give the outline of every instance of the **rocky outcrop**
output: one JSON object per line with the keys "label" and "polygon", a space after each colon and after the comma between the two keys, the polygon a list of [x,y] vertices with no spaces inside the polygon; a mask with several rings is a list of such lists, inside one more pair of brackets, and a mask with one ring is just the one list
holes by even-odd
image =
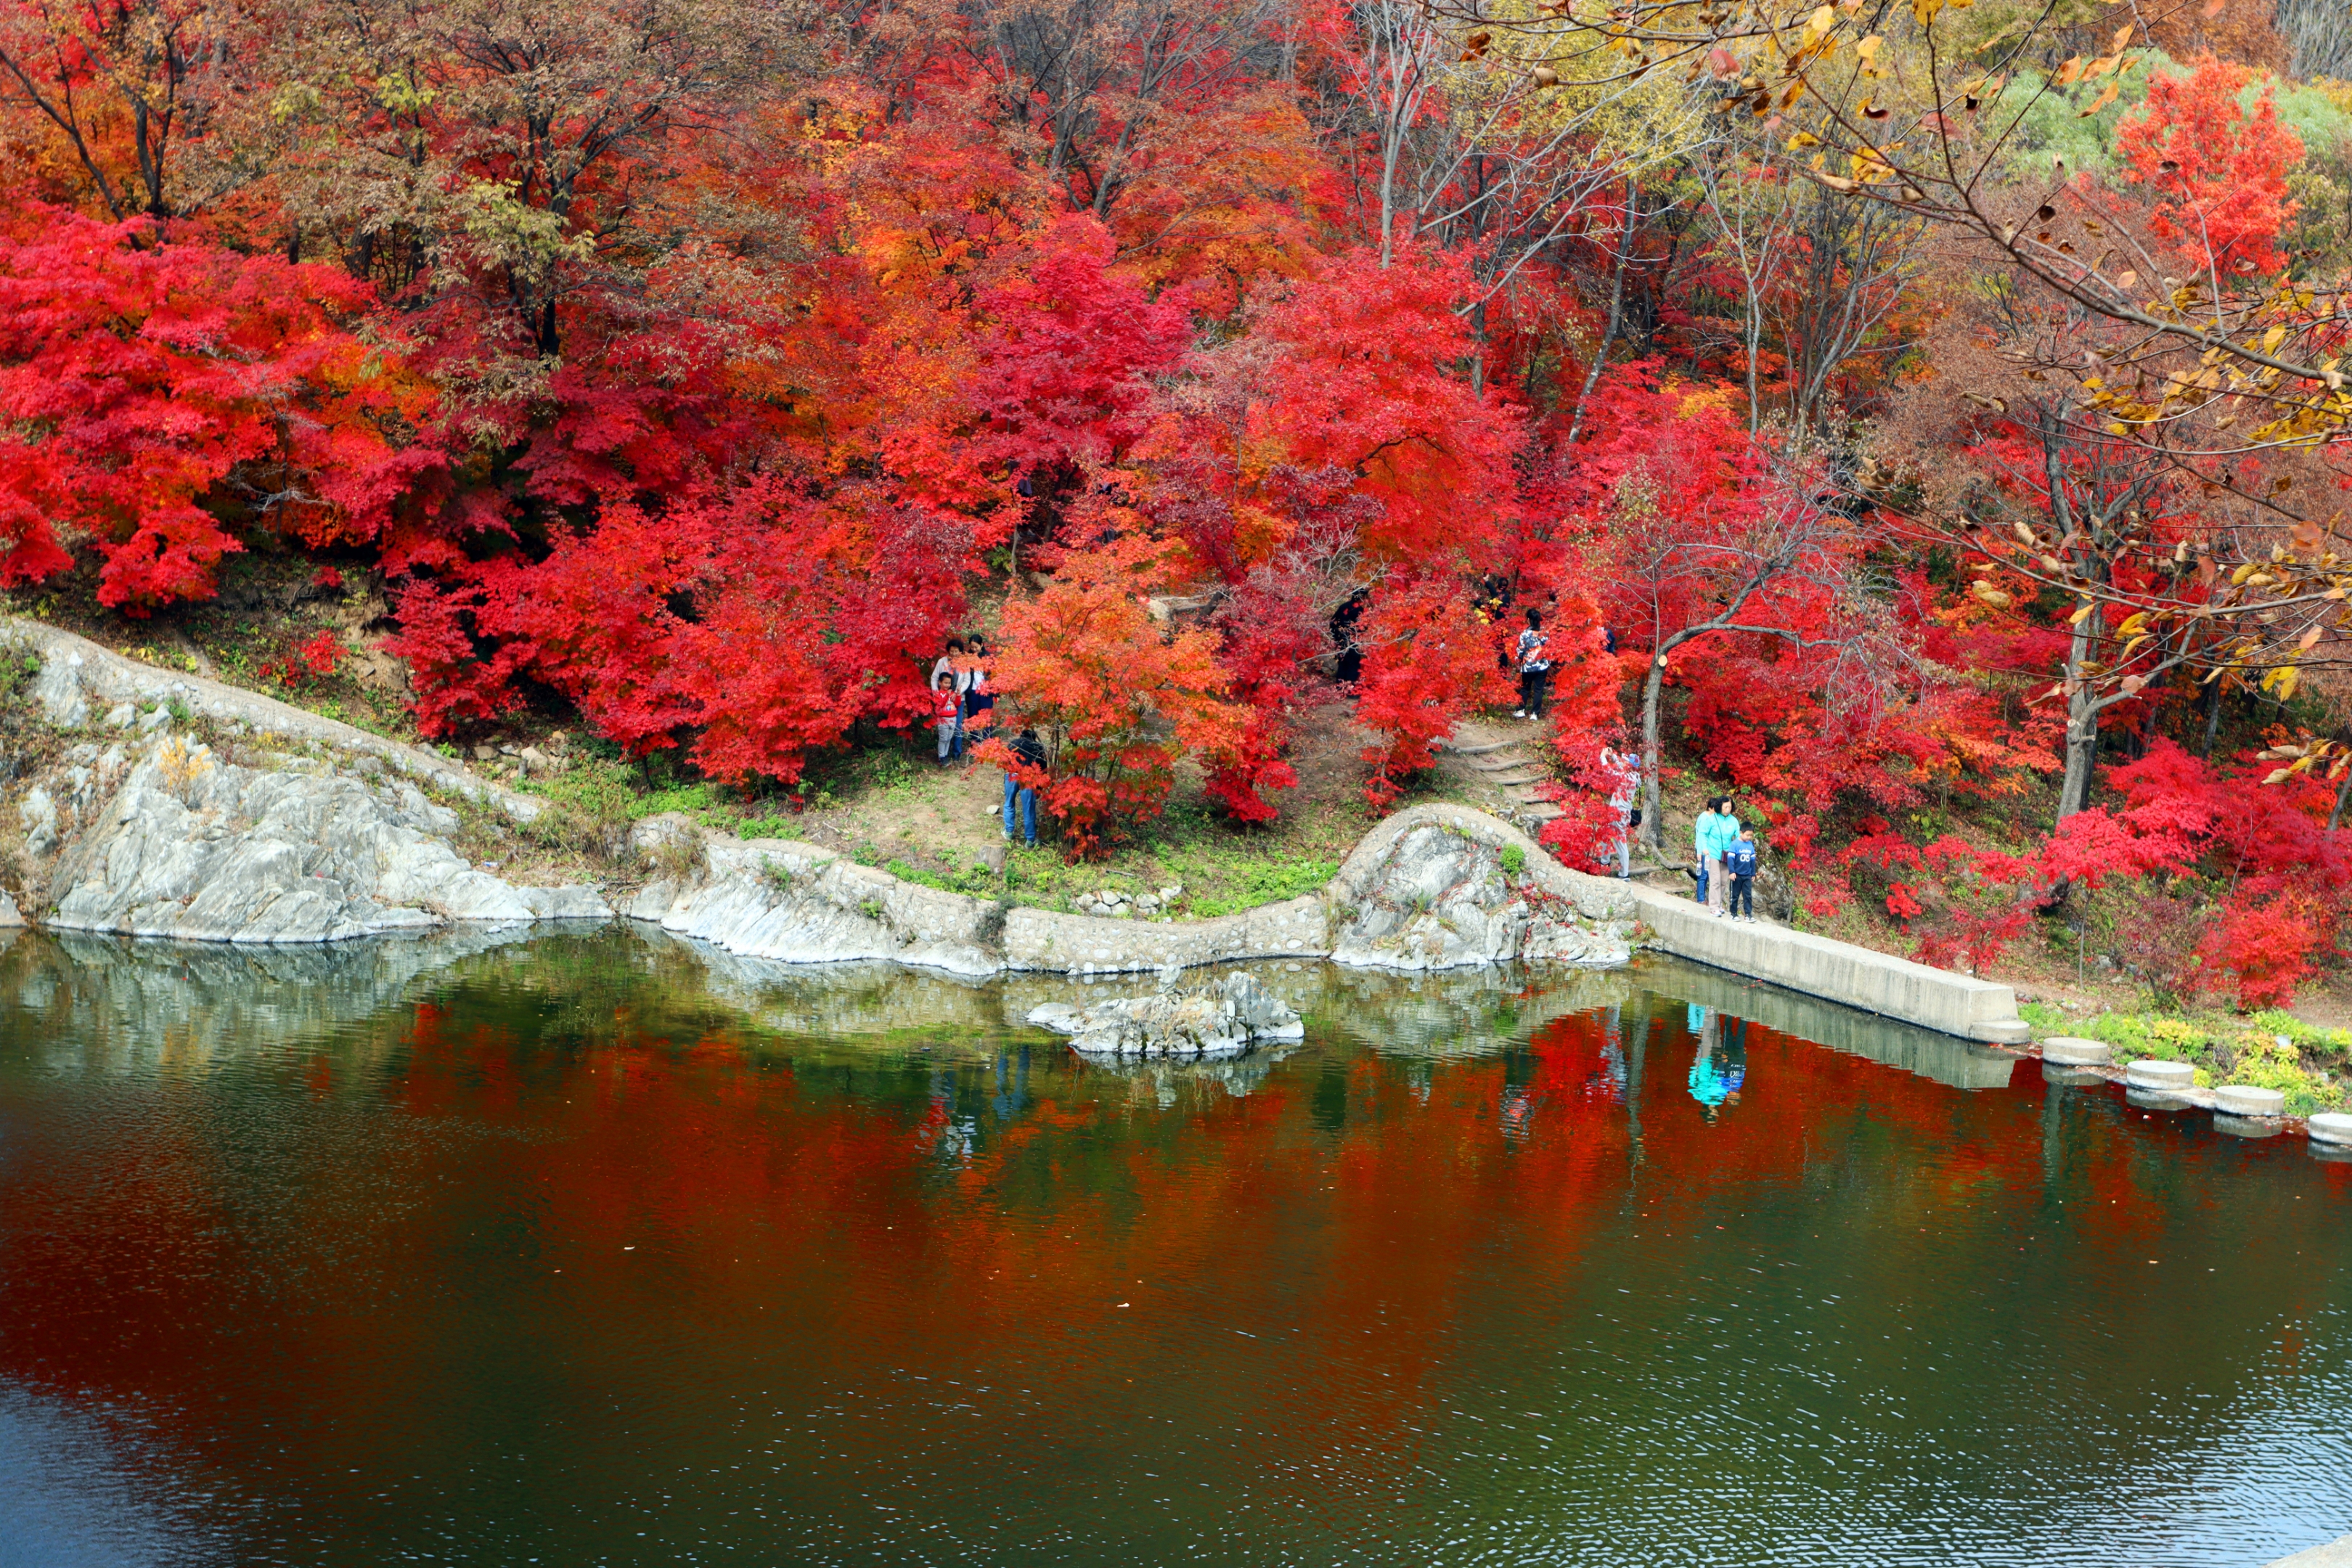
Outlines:
{"label": "rocky outcrop", "polygon": [[520,923],[548,918],[609,918],[611,910],[594,888],[520,888],[470,865],[449,846],[458,816],[378,764],[372,778],[289,757],[273,768],[231,763],[207,744],[173,736],[167,725],[152,728],[149,738],[77,744],[52,785],[30,789],[18,807],[36,883],[43,889],[39,922],[52,929],[244,943],[309,943],[379,934],[420,932],[451,921]]}
{"label": "rocky outcrop", "polygon": [[502,789],[429,750],[394,741],[221,681],[157,668],[119,655],[74,634],[36,621],[0,616],[0,643],[15,657],[32,657],[40,667],[29,689],[51,724],[64,730],[99,729],[149,733],[172,726],[173,710],[253,735],[265,745],[291,750],[316,744],[348,758],[373,757],[385,767],[445,791],[481,801],[522,822],[534,818],[544,804],[534,797]]}
{"label": "rocky outcrop", "polygon": [[1634,902],[1615,881],[1568,871],[1525,835],[1485,813],[1453,805],[1423,805],[1390,816],[1358,844],[1324,895],[1332,909],[1331,960],[1343,964],[1412,970],[1439,970],[1511,961],[1546,961],[1584,965],[1621,964],[1629,959]]}
{"label": "rocky outcrop", "polygon": [[1213,1058],[1239,1055],[1259,1042],[1303,1039],[1304,1026],[1297,1011],[1270,994],[1246,972],[1231,972],[1204,985],[1185,987],[1173,969],[1164,975],[1157,994],[1108,1000],[1084,1007],[1056,1002],[1040,1005],[1026,1015],[1030,1025],[1070,1037],[1071,1047],[1085,1055],[1123,1058]]}

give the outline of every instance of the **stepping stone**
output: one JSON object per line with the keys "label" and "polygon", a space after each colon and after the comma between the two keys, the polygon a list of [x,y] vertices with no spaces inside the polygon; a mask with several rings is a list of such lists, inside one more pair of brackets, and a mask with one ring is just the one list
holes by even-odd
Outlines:
{"label": "stepping stone", "polygon": [[2340,1146],[2352,1145],[2352,1115],[2337,1112],[2323,1112],[2313,1115],[2307,1121],[2307,1131],[2314,1142]]}
{"label": "stepping stone", "polygon": [[2053,1037],[2042,1041],[2042,1056],[2045,1062],[2066,1066],[2095,1066],[2107,1064],[2111,1058],[2111,1048],[2106,1043],[2069,1037]]}
{"label": "stepping stone", "polygon": [[2284,1114],[2284,1095],[2280,1090],[2241,1085],[2226,1085],[2213,1090],[2216,1111],[2242,1118],[2279,1118]]}

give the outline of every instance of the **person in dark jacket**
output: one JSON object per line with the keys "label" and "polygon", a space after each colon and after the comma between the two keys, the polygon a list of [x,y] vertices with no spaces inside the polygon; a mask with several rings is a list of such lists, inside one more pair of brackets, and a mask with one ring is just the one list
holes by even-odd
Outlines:
{"label": "person in dark jacket", "polygon": [[1752,828],[1742,827],[1738,837],[1727,847],[1722,857],[1723,870],[1729,879],[1727,912],[1732,919],[1744,918],[1751,923],[1755,921],[1752,890],[1759,866],[1759,849]]}
{"label": "person in dark jacket", "polygon": [[968,684],[965,689],[961,716],[964,744],[971,747],[984,741],[992,733],[995,696],[990,689],[989,651],[984,639],[976,635],[969,640]]}
{"label": "person in dark jacket", "polygon": [[[1002,828],[1008,842],[1013,837],[1017,806],[1026,846],[1034,847],[1037,842],[1035,789],[1021,784],[1013,773],[1005,773]],[[1034,728],[1024,728],[1010,746],[1015,759],[1031,768],[1044,769],[1046,765],[1046,753]]]}

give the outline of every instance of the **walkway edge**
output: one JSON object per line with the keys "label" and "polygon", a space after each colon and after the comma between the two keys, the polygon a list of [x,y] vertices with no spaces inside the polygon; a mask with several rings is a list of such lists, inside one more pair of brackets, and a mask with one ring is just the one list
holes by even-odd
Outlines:
{"label": "walkway edge", "polygon": [[1771,983],[1788,989],[1976,1041],[2011,1045],[2029,1042],[2032,1029],[2020,1016],[2012,986],[1960,974],[1784,926],[1717,918],[1693,900],[1636,884],[1631,888],[1641,919],[1654,932],[1650,946],[1693,961]]}

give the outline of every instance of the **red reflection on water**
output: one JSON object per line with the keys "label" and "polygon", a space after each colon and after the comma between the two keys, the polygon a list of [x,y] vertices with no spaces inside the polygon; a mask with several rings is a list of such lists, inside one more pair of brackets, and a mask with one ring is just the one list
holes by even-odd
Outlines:
{"label": "red reflection on water", "polygon": [[[1346,1061],[1337,1106],[1302,1058],[1241,1099],[1191,1088],[1164,1108],[1140,1080],[1054,1061],[1010,1123],[986,1110],[970,1059],[942,1055],[922,1096],[869,1063],[863,1090],[829,1088],[825,1067],[788,1068],[725,1032],[680,1042],[634,1037],[572,1056],[539,1050],[507,1026],[424,1005],[373,1058],[310,1057],[296,1068],[303,1100],[336,1102],[325,1123],[289,1104],[223,1107],[202,1079],[160,1079],[133,1152],[75,1144],[68,1128],[5,1168],[0,1375],[73,1394],[136,1399],[204,1426],[226,1396],[342,1413],[277,1460],[332,1488],[394,1431],[429,1432],[446,1390],[455,1316],[492,1297],[519,1341],[548,1339],[584,1364],[628,1365],[632,1345],[770,1335],[851,1366],[910,1366],[950,1348],[1008,1340],[1089,1347],[1072,1399],[1115,1399],[1118,1381],[1179,1375],[1162,1324],[1284,1331],[1285,1355],[1328,1377],[1259,1417],[1299,1452],[1344,1429],[1349,1468],[1373,1485],[1408,1485],[1463,1321],[1499,1291],[1581,1289],[1581,1270],[1638,1253],[1663,1268],[1720,1268],[1760,1193],[1817,1203],[1822,1228],[1867,1225],[1874,1244],[1857,1267],[1892,1299],[1999,1279],[2062,1247],[2063,1268],[2159,1300],[2191,1260],[2156,1264],[2180,1179],[2179,1132],[2120,1118],[2077,1122],[2053,1153],[2032,1072],[1976,1096],[1748,1025],[1739,1032],[1746,1073],[1737,1100],[1705,1107],[1690,1088],[1696,1039],[1678,1015],[1645,1023],[1589,1013],[1548,1024],[1520,1054],[1411,1063],[1365,1055]],[[1867,1213],[1832,1205],[1814,1172],[1882,1144],[1903,1150],[1909,1179],[1873,1187]],[[1329,1489],[1307,1473],[1288,1479],[1302,1508],[1332,1507]],[[2352,1167],[2325,1173],[2341,1199]]]}

